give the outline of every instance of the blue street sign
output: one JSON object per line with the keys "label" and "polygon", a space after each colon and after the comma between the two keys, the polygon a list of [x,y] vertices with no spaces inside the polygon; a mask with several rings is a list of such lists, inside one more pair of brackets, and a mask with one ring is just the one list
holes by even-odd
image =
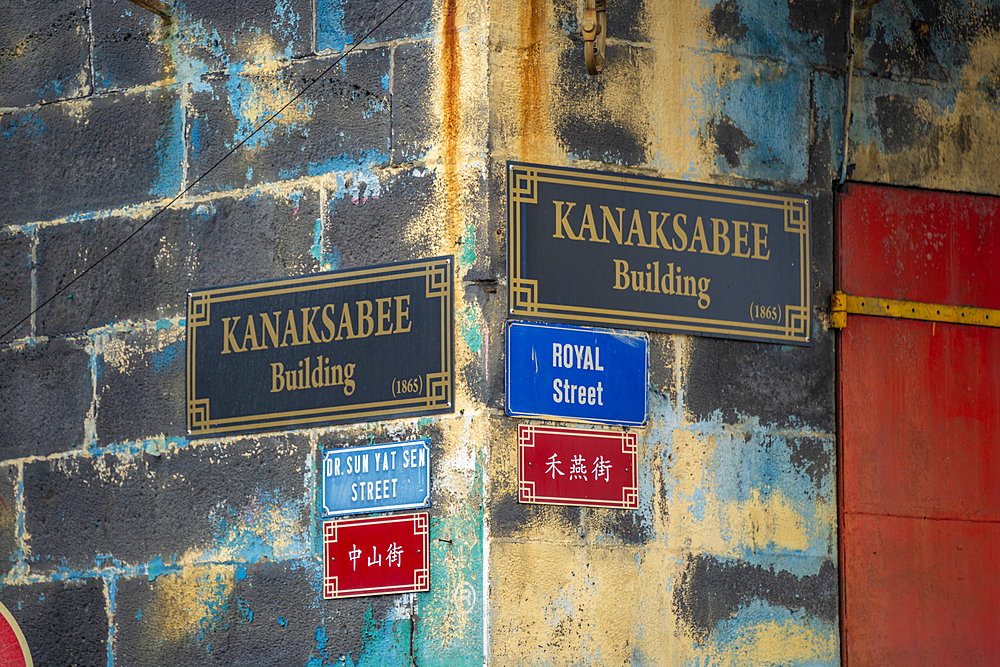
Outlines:
{"label": "blue street sign", "polygon": [[324,450],[322,465],[322,503],[324,516],[332,516],[428,507],[430,486],[430,448],[426,439],[403,442],[328,450]]}
{"label": "blue street sign", "polygon": [[507,325],[506,346],[506,412],[513,417],[537,417],[629,426],[643,426],[647,420],[648,336],[642,333],[572,326],[509,321]]}

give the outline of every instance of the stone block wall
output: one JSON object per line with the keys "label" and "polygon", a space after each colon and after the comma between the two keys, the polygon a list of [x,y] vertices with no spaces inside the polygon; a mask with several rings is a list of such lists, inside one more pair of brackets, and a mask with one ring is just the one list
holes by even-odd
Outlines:
{"label": "stone block wall", "polygon": [[[0,236],[0,313],[5,334],[0,343],[0,547],[5,578],[0,598],[19,622],[37,664],[121,665],[210,664],[387,664],[481,662],[483,653],[482,568],[482,456],[476,442],[486,428],[469,389],[477,377],[477,297],[459,298],[464,394],[458,413],[442,417],[227,438],[188,438],[185,409],[185,309],[188,290],[445,254],[456,254],[461,278],[476,262],[475,229],[487,222],[472,223],[455,237],[439,235],[444,200],[476,210],[476,172],[452,178],[452,194],[445,193],[434,152],[440,145],[434,74],[437,6],[412,0],[355,50],[348,49],[392,10],[376,3],[269,1],[233,5],[196,1],[173,3],[171,24],[125,0],[101,2],[6,3],[0,49]],[[321,519],[316,513],[321,449],[419,437],[431,439],[435,479],[430,513],[434,588],[427,594],[326,601],[322,598]]]}
{"label": "stone block wall", "polygon": [[[586,74],[580,28],[583,0],[409,0],[401,4],[334,0],[255,0],[234,5],[202,0],[176,0],[170,24],[126,0],[0,1],[0,411],[0,599],[24,630],[36,664],[133,665],[193,664],[386,665],[526,664],[831,665],[839,664],[835,352],[827,305],[834,286],[834,194],[843,173],[857,180],[997,194],[997,3],[855,2],[837,0],[609,2],[606,71]],[[649,424],[639,430],[639,510],[632,511],[518,504],[515,421],[504,414],[504,325],[508,317],[506,164],[509,159],[806,195],[811,202],[811,345],[802,347],[662,333],[650,333]],[[455,256],[456,405],[454,414],[232,437],[188,438],[185,422],[185,306],[191,290],[441,255]],[[316,507],[321,449],[420,438],[432,442],[431,589],[428,593],[331,601],[322,599],[321,524]]]}

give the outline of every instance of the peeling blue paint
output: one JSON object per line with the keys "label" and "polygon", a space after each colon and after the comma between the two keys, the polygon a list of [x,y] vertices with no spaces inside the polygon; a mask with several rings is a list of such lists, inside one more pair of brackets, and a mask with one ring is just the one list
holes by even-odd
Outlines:
{"label": "peeling blue paint", "polygon": [[196,219],[207,220],[216,214],[216,209],[213,202],[209,202],[208,204],[200,204],[189,212],[189,218]]}
{"label": "peeling blue paint", "polygon": [[318,50],[324,50],[328,49],[338,52],[353,43],[354,37],[343,28],[344,12],[341,2],[337,0],[317,0],[316,5],[316,45]]}
{"label": "peeling blue paint", "polygon": [[181,568],[176,565],[176,556],[175,554],[170,565],[166,565],[161,557],[154,558],[146,565],[147,577],[148,581],[152,581],[161,575],[180,572]]}
{"label": "peeling blue paint", "polygon": [[[741,24],[746,26],[746,32],[739,41],[728,40],[721,44],[727,52],[754,57],[759,56],[792,62],[809,62],[826,65],[825,35],[814,35],[799,31],[791,27],[788,2],[740,2],[738,6]],[[718,4],[718,0],[701,0],[702,8],[710,11]],[[719,51],[720,43],[703,43],[699,45],[710,51]],[[844,35],[840,34],[829,38],[842,40]]]}
{"label": "peeling blue paint", "polygon": [[290,0],[275,0],[275,14],[279,19],[271,24],[275,30],[287,40],[285,50],[283,55],[287,59],[291,59],[294,54],[294,39],[296,35],[301,18],[299,14],[293,10]]}
{"label": "peeling blue paint", "polygon": [[176,194],[180,189],[182,180],[185,151],[184,139],[182,130],[186,111],[180,99],[175,99],[173,112],[161,128],[161,132],[156,141],[156,175],[149,191],[150,196],[167,197]]}
{"label": "peeling blue paint", "polygon": [[169,41],[172,58],[177,72],[178,81],[190,83],[194,92],[211,92],[211,87],[202,77],[209,72],[207,64],[201,60],[192,56],[190,52],[192,48],[202,48],[216,58],[225,66],[229,60],[222,47],[222,39],[217,30],[208,30],[201,20],[193,19],[182,4],[176,4],[172,10],[179,35],[183,35],[183,40],[173,40]]}
{"label": "peeling blue paint", "polygon": [[157,373],[171,372],[180,370],[180,366],[184,358],[185,346],[185,341],[180,340],[153,353],[150,363],[151,368]]}
{"label": "peeling blue paint", "polygon": [[10,121],[8,129],[4,131],[5,138],[10,139],[20,130],[24,131],[30,136],[36,139],[47,130],[47,126],[32,113],[19,120],[15,119]]}
{"label": "peeling blue paint", "polygon": [[[672,477],[674,449],[671,442],[664,445],[660,462],[664,476],[664,486],[671,506],[687,506],[696,520],[705,520],[706,513],[734,503],[739,504],[754,500],[767,504],[773,493],[780,492],[783,499],[802,520],[801,526],[805,533],[813,537],[804,550],[785,549],[772,543],[744,545],[738,549],[741,560],[754,565],[789,571],[799,577],[816,574],[835,546],[828,543],[833,534],[825,530],[829,517],[823,510],[836,501],[833,495],[833,475],[829,469],[813,469],[816,457],[834,459],[834,440],[826,434],[796,434],[788,435],[760,425],[757,419],[748,419],[737,428],[725,424],[718,412],[709,420],[682,426],[701,438],[714,438],[714,448],[698,485],[690,496],[678,492],[679,482]],[[795,451],[805,443],[813,448],[813,456],[797,457]],[[709,491],[719,507],[710,508],[706,502]]]}
{"label": "peeling blue paint", "polygon": [[[360,153],[354,153],[334,157],[318,163],[310,163],[288,169],[279,169],[279,179],[285,180],[299,178],[304,172],[310,176],[317,176],[336,173],[337,186],[332,196],[335,200],[342,198],[345,194],[354,193],[352,199],[356,198],[358,184],[362,182],[366,183],[366,195],[370,197],[380,192],[379,178],[371,169],[371,165],[388,164],[390,160],[387,153],[371,150]],[[351,188],[345,189],[345,177],[350,174],[354,180]]]}
{"label": "peeling blue paint", "polygon": [[463,310],[459,311],[457,320],[462,332],[462,336],[470,350],[474,354],[478,355],[482,348],[482,334],[479,322],[479,308],[474,302]]}
{"label": "peeling blue paint", "polygon": [[204,123],[207,127],[207,121],[197,116],[193,116],[190,121],[189,131],[190,139],[190,150],[193,155],[199,153],[201,150],[201,138],[202,126]]}
{"label": "peeling blue paint", "polygon": [[[742,62],[739,71],[739,75],[718,87],[714,79],[707,80],[700,92],[709,100],[714,100],[715,122],[725,123],[727,118],[735,128],[734,132],[745,134],[745,147],[736,150],[735,158],[716,155],[716,168],[722,173],[736,173],[750,178],[802,182],[808,178],[808,153],[810,125],[809,96],[809,73],[800,69],[772,63]],[[717,128],[715,141],[722,141]]]}
{"label": "peeling blue paint", "polygon": [[90,211],[75,212],[67,216],[67,222],[84,222],[103,218],[107,216],[109,212],[105,210],[92,210]]}
{"label": "peeling blue paint", "polygon": [[[475,477],[465,502],[445,517],[431,517],[430,528],[431,561],[452,572],[448,585],[432,585],[430,592],[417,594],[416,610],[420,619],[436,619],[415,625],[415,656],[401,654],[397,662],[385,661],[381,664],[409,664],[419,654],[421,665],[479,665],[483,659],[483,638],[481,624],[484,601],[481,596],[483,571],[483,521],[482,492],[484,475],[482,453],[476,455]],[[455,619],[451,631],[444,637],[435,632],[436,620],[453,615]],[[395,622],[407,630],[414,619],[404,619]],[[456,599],[462,600],[464,615],[455,613]]]}
{"label": "peeling blue paint", "polygon": [[316,651],[320,656],[312,655],[306,663],[306,667],[323,667],[330,664],[328,654],[326,649],[328,642],[326,634],[326,626],[320,626],[315,629],[314,636],[316,643]]}
{"label": "peeling blue paint", "polygon": [[114,641],[117,629],[116,625],[114,622],[116,605],[117,587],[117,575],[111,572],[107,572],[102,575],[106,588],[108,611],[109,625],[107,647],[107,667],[114,667]]}
{"label": "peeling blue paint", "polygon": [[459,258],[459,262],[466,266],[471,266],[476,260],[475,244],[476,238],[474,223],[471,220],[467,223],[463,239],[463,250]]}
{"label": "peeling blue paint", "polygon": [[[712,644],[721,651],[738,654],[740,650],[757,643],[754,634],[762,624],[775,623],[780,626],[787,624],[797,627],[814,630],[817,637],[827,637],[836,636],[837,629],[833,625],[801,610],[792,611],[782,606],[773,606],[764,600],[756,599],[748,605],[740,609],[736,617],[724,620],[718,624],[712,634]],[[839,655],[825,656],[818,653],[803,661],[789,662],[786,656],[780,663],[791,667],[834,667],[840,664]],[[705,665],[713,664],[706,659]]]}
{"label": "peeling blue paint", "polygon": [[410,644],[410,619],[393,621],[387,619],[377,620],[373,617],[372,608],[369,603],[364,616],[364,628],[362,634],[362,651],[353,667],[381,667],[385,665],[397,665],[412,664],[412,657],[409,650]]}
{"label": "peeling blue paint", "polygon": [[[267,146],[277,132],[288,133],[303,129],[302,123],[294,122],[280,125],[273,122],[263,124],[277,109],[269,110],[262,115],[260,111],[261,100],[260,87],[255,77],[249,75],[248,67],[240,62],[229,67],[226,82],[228,103],[232,114],[237,123],[237,128],[232,141],[225,143],[230,149],[244,140],[244,148],[251,150]],[[306,118],[312,115],[315,104],[305,97],[301,97],[293,103],[293,108]],[[286,113],[282,112],[275,115],[275,120],[282,120]]]}
{"label": "peeling blue paint", "polygon": [[237,597],[237,612],[240,616],[241,622],[252,623],[254,612],[250,607],[249,603],[241,598]]}
{"label": "peeling blue paint", "polygon": [[314,229],[314,237],[313,244],[310,250],[311,255],[320,263],[320,268],[325,271],[334,270],[339,269],[339,264],[340,252],[335,248],[327,253],[322,250],[322,234],[323,230],[322,219],[316,219]]}
{"label": "peeling blue paint", "polygon": [[[221,620],[229,609],[227,579],[221,574],[215,574],[214,582],[210,582],[211,590],[210,594],[198,601],[206,608],[207,613],[198,620],[200,633],[196,640],[201,644],[216,625],[220,625]],[[211,653],[211,641],[206,648],[207,652]],[[223,630],[229,627],[224,625]]]}
{"label": "peeling blue paint", "polygon": [[[15,526],[16,548],[10,558],[14,564],[6,578],[21,574],[27,574],[28,569],[27,562],[27,556],[23,547],[26,535],[23,509],[15,512]],[[23,471],[16,475],[14,501],[15,507],[24,507],[24,480]]]}
{"label": "peeling blue paint", "polygon": [[[213,527],[215,550],[230,559],[242,562],[255,563],[266,557],[270,559],[286,558],[295,554],[307,554],[309,541],[306,526],[298,524],[302,511],[302,499],[283,500],[280,489],[268,492],[260,492],[248,507],[240,508],[224,508],[221,513],[209,516]],[[282,552],[275,554],[275,543],[285,545]],[[214,559],[213,555],[207,555],[208,560]]]}

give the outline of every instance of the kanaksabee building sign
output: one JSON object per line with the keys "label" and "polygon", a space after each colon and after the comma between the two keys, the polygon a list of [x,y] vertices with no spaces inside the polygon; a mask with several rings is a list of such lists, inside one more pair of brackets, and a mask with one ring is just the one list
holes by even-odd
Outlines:
{"label": "kanaksabee building sign", "polygon": [[808,345],[810,316],[810,239],[809,200],[801,196],[636,176],[512,162],[508,164],[509,298],[511,315],[524,318]]}
{"label": "kanaksabee building sign", "polygon": [[187,424],[192,435],[272,430],[453,412],[453,262],[450,256],[412,262],[366,267],[252,284],[193,291],[188,294],[187,337]]}

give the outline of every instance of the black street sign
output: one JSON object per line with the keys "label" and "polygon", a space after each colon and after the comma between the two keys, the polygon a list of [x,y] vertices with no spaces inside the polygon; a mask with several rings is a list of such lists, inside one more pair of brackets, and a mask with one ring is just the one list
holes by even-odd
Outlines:
{"label": "black street sign", "polygon": [[319,425],[453,412],[453,262],[450,256],[411,262],[358,268],[259,283],[193,291],[188,294],[187,337],[187,420],[189,433],[193,436],[309,427]]}
{"label": "black street sign", "polygon": [[810,345],[810,255],[809,200],[802,196],[611,173],[510,162],[508,166],[509,284],[510,315],[523,318],[803,345]]}

